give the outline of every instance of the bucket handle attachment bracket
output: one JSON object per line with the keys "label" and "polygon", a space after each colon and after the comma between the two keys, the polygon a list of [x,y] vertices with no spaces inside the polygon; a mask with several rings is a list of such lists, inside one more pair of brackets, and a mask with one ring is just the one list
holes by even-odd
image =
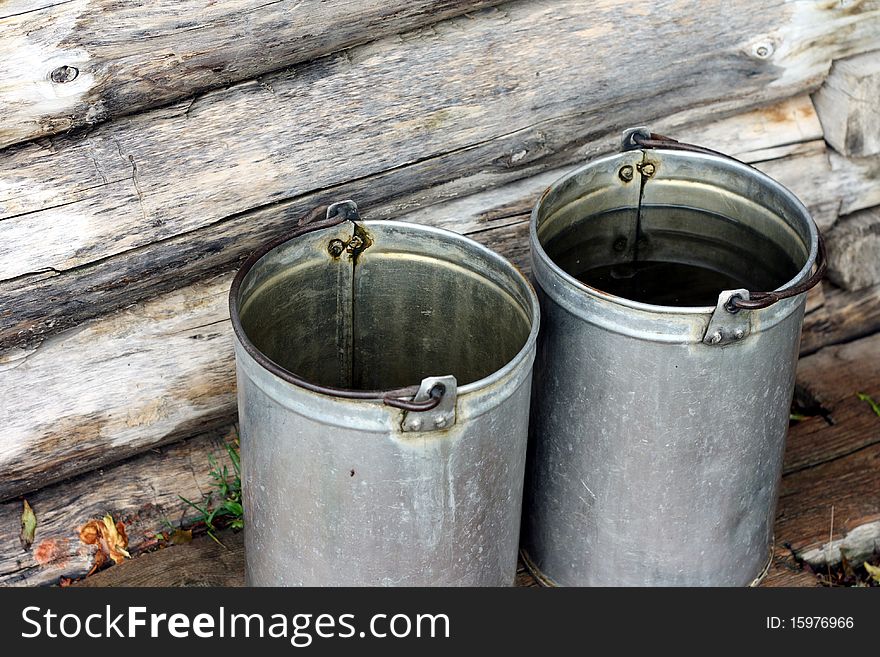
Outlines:
{"label": "bucket handle attachment bracket", "polygon": [[702,342],[710,346],[724,346],[736,342],[740,342],[750,334],[750,312],[742,310],[731,305],[736,298],[748,301],[750,297],[749,291],[744,289],[722,291],[719,295],[718,300],[703,337]]}
{"label": "bucket handle attachment bracket", "polygon": [[358,208],[354,201],[344,200],[328,205],[326,212],[327,222],[341,223],[346,221],[353,225],[353,233],[349,239],[345,241],[337,237],[331,239],[327,246],[327,250],[331,257],[338,258],[347,252],[354,259],[372,244],[372,240],[363,228],[357,223],[360,219]]}
{"label": "bucket handle attachment bracket", "polygon": [[456,418],[457,383],[456,377],[450,375],[446,376],[428,377],[422,380],[418,390],[412,400],[401,399],[390,396],[386,396],[383,400],[386,405],[405,410],[401,426],[403,432],[422,432],[444,430],[455,424]]}

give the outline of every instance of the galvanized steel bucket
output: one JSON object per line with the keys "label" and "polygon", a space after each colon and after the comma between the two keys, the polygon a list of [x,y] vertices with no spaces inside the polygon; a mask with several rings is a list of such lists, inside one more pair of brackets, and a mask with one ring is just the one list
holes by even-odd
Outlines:
{"label": "galvanized steel bucket", "polygon": [[397,222],[360,220],[352,201],[330,205],[326,220],[299,228],[294,235],[263,247],[244,264],[231,287],[230,308],[235,335],[245,517],[246,577],[250,585],[511,585],[514,581],[520,522],[531,377],[539,319],[538,302],[529,283],[509,262],[473,241],[445,230]]}
{"label": "galvanized steel bucket", "polygon": [[818,231],[804,206],[787,190],[761,172],[723,155],[636,129],[626,132],[624,152],[595,160],[559,180],[545,193],[531,215],[530,243],[543,320],[535,371],[523,541],[523,559],[541,582],[552,585],[748,585],[761,576],[768,563],[806,292],[824,272],[824,252]]}

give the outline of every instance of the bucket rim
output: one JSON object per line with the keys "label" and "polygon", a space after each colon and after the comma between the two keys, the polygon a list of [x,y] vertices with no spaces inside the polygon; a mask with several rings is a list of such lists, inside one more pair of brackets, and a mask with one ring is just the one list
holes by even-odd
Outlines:
{"label": "bucket rim", "polygon": [[[278,248],[306,234],[334,227],[346,222],[345,217],[335,221],[321,221],[301,226],[260,246],[243,263],[233,279],[229,293],[229,312],[234,335],[245,351],[258,365],[271,374],[292,385],[322,395],[354,401],[381,402],[388,397],[414,396],[419,389],[420,381],[404,388],[377,390],[365,390],[319,385],[277,364],[254,345],[245,332],[240,316],[239,295],[245,279],[252,269],[266,256]],[[516,372],[535,350],[540,326],[540,306],[535,289],[528,277],[511,261],[497,252],[462,234],[450,230],[406,221],[388,220],[358,220],[350,222],[370,228],[401,228],[406,231],[431,235],[459,243],[485,257],[519,283],[530,308],[525,309],[529,315],[530,325],[529,333],[521,349],[501,367],[482,378],[457,387],[458,397],[488,388]]]}
{"label": "bucket rim", "polygon": [[[704,153],[657,148],[611,153],[589,161],[558,178],[544,191],[530,213],[529,226],[529,238],[533,257],[540,256],[541,264],[570,288],[608,302],[631,309],[662,315],[685,315],[689,316],[710,315],[716,310],[716,306],[670,306],[640,302],[606,292],[582,282],[561,268],[546,252],[537,234],[538,215],[548,194],[585,171],[620,158],[634,152],[648,152],[654,155],[690,160],[702,160],[740,174],[752,177],[767,187],[774,189],[795,212],[805,219],[810,246],[805,264],[792,278],[772,291],[777,292],[793,287],[809,277],[818,258],[819,240],[819,230],[810,212],[800,199],[786,187],[763,172],[736,159]],[[540,275],[536,266],[534,276]]]}

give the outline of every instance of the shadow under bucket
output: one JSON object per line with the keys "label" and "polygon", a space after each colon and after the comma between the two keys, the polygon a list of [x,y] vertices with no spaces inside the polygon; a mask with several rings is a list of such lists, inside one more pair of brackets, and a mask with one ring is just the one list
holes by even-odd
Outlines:
{"label": "shadow under bucket", "polygon": [[514,581],[518,541],[532,365],[538,328],[538,303],[530,284],[509,262],[469,239],[447,231],[399,222],[359,220],[354,203],[342,202],[328,209],[328,220],[261,249],[241,269],[229,294],[236,348],[246,537],[246,577],[250,585],[510,585]]}
{"label": "shadow under bucket", "polygon": [[542,583],[554,585],[748,585],[761,575],[768,563],[806,290],[822,273],[810,275],[821,251],[818,231],[804,206],[786,189],[757,170],[719,154],[679,150],[677,141],[669,148],[638,148],[595,160],[552,185],[533,211],[529,237],[543,320],[535,371],[523,538],[523,558]]}

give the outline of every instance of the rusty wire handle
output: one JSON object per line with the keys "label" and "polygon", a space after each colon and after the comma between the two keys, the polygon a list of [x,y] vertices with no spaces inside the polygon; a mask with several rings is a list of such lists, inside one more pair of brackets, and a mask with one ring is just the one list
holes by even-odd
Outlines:
{"label": "rusty wire handle", "polygon": [[429,399],[419,402],[411,400],[398,398],[393,395],[396,393],[388,393],[383,398],[383,403],[389,406],[411,412],[423,412],[432,410],[439,405],[446,390],[442,384],[438,383],[433,386],[429,393]]}
{"label": "rusty wire handle", "polygon": [[727,154],[697,145],[679,141],[669,137],[655,133],[649,133],[633,132],[629,137],[632,143],[639,148],[650,149],[662,148],[669,150],[677,150],[702,153],[716,156],[736,161],[747,166],[751,166]]}
{"label": "rusty wire handle", "polygon": [[816,264],[816,269],[812,275],[800,284],[782,290],[770,292],[750,292],[750,298],[747,300],[735,295],[729,300],[727,309],[731,312],[735,312],[741,309],[748,310],[753,310],[765,308],[784,298],[789,298],[807,292],[821,281],[827,271],[827,263],[825,243],[821,233],[817,231],[818,238]]}
{"label": "rusty wire handle", "polygon": [[[782,299],[789,298],[807,292],[822,280],[827,270],[827,263],[825,243],[821,232],[817,229],[817,244],[816,269],[813,274],[800,284],[782,290],[770,292],[749,292],[750,299],[744,299],[737,295],[732,296],[725,307],[729,312],[734,313],[740,310],[754,310],[766,308]],[[661,149],[695,152],[721,157],[754,168],[750,165],[724,153],[700,146],[676,140],[666,136],[655,133],[646,133],[639,131],[633,131],[628,137],[629,144],[625,142],[624,147],[650,149],[663,148]]]}

